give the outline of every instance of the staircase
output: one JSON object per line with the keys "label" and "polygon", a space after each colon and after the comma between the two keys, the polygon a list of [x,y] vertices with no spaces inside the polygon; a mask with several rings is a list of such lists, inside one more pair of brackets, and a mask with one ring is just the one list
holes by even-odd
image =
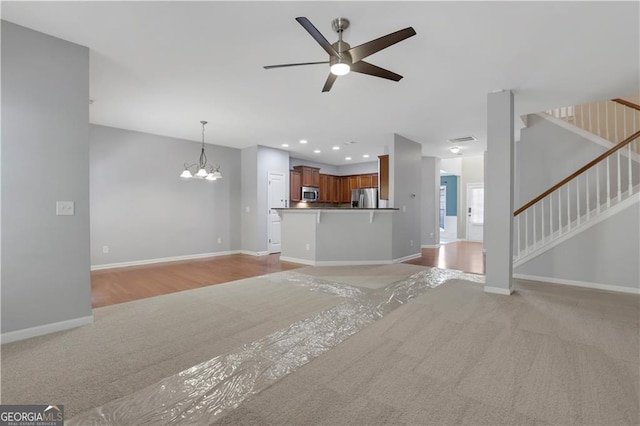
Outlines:
{"label": "staircase", "polygon": [[587,132],[607,141],[610,149],[519,208],[514,213],[514,269],[640,201],[640,113],[640,105],[629,100],[616,99],[609,101],[566,107],[545,111],[550,115],[565,121],[578,132]]}

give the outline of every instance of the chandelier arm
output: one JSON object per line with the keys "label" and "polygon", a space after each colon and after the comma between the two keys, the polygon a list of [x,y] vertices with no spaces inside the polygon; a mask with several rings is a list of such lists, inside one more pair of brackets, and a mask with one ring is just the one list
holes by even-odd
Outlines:
{"label": "chandelier arm", "polygon": [[[207,164],[208,160],[205,151],[205,141],[204,136],[206,121],[201,121],[202,127],[202,140],[201,151],[199,159],[199,163],[195,163],[190,165],[188,163],[184,163],[184,167],[185,169],[180,177],[187,178],[195,177],[194,178],[212,180],[221,179],[222,175],[220,171],[220,164],[216,167],[212,165]],[[196,167],[198,172],[193,176],[191,176],[190,169]],[[206,174],[201,173],[206,171]]]}

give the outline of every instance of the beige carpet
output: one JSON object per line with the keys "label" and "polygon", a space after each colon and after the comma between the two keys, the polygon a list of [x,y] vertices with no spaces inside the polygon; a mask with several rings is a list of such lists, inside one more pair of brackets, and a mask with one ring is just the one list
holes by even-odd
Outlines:
{"label": "beige carpet", "polygon": [[515,294],[509,297],[485,294],[480,286],[457,280],[431,290],[367,328],[251,399],[219,422],[223,424],[337,424],[397,424],[472,425],[523,424],[590,425],[639,424],[639,355],[638,335],[639,297],[536,283],[519,283]]}
{"label": "beige carpet", "polygon": [[341,299],[331,295],[312,293],[305,289],[275,283],[259,277],[95,309],[93,325],[18,342],[2,345],[1,374],[2,393],[1,398],[3,404],[32,403],[43,404],[56,403],[65,405],[65,417],[70,418],[76,414],[126,395],[171,375],[275,331],[311,314],[332,307]]}
{"label": "beige carpet", "polygon": [[[423,294],[266,389],[220,419],[220,423],[239,424],[638,424],[639,396],[638,297],[550,285],[522,283],[512,297],[486,295],[480,285],[455,280]],[[184,369],[259,338],[299,320],[334,306],[341,298],[286,285],[261,277],[94,310],[95,325],[2,346],[2,403],[64,403],[67,417],[126,395]],[[297,272],[375,290],[423,268],[411,265],[389,265],[385,267],[332,268],[305,268]]]}

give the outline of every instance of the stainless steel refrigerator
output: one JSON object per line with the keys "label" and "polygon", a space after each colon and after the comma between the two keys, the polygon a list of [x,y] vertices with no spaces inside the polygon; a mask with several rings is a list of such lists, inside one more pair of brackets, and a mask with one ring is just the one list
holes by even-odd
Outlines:
{"label": "stainless steel refrigerator", "polygon": [[365,189],[356,189],[352,190],[351,204],[352,208],[378,208],[378,188],[367,188]]}

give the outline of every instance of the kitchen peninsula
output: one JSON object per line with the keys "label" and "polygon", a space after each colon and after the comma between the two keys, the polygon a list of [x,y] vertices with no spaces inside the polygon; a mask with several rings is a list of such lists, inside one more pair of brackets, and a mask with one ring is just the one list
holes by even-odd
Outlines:
{"label": "kitchen peninsula", "polygon": [[281,260],[311,265],[372,264],[393,263],[400,259],[393,259],[393,240],[392,236],[394,216],[404,214],[397,209],[389,208],[366,209],[360,208],[282,208],[277,210],[282,219],[281,226]]}

